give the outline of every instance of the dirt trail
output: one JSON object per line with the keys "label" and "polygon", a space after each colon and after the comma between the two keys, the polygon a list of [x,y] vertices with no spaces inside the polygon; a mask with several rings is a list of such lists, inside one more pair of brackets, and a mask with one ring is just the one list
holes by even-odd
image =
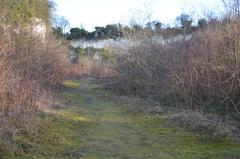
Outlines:
{"label": "dirt trail", "polygon": [[70,87],[79,83],[80,87],[69,89],[65,95],[66,99],[70,101],[74,111],[76,113],[82,118],[83,122],[86,122],[84,129],[79,137],[83,140],[81,150],[81,158],[85,159],[89,158],[94,159],[160,159],[166,159],[209,158],[215,159],[240,157],[240,146],[232,144],[226,141],[215,141],[211,140],[207,137],[199,137],[180,128],[171,124],[160,117],[150,115],[132,111],[129,107],[120,105],[104,97],[110,96],[108,93],[97,89],[98,86],[85,80],[86,81],[76,81],[67,85]]}
{"label": "dirt trail", "polygon": [[65,100],[68,106],[67,108],[58,110],[53,114],[45,118],[42,124],[43,126],[37,142],[42,147],[36,153],[27,155],[22,158],[55,159],[238,159],[240,156],[240,145],[223,140],[212,140],[206,136],[198,136],[183,129],[173,124],[158,116],[154,116],[134,111],[128,106],[120,105],[106,97],[112,95],[98,88],[99,86],[86,80],[80,81],[68,81],[65,83],[66,89],[64,93]]}

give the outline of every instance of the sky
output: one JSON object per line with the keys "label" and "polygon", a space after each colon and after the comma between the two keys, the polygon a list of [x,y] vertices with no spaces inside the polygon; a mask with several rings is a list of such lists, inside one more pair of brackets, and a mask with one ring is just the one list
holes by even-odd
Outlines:
{"label": "sky", "polygon": [[162,23],[167,24],[173,24],[177,16],[183,13],[193,14],[195,17],[202,18],[209,10],[214,11],[221,10],[222,6],[221,0],[55,0],[57,7],[56,13],[57,15],[66,17],[69,20],[71,28],[76,27],[83,27],[89,31],[93,31],[96,26],[105,26],[108,24],[115,24],[120,23],[126,25],[132,20],[142,23],[146,22],[148,20],[158,20]]}

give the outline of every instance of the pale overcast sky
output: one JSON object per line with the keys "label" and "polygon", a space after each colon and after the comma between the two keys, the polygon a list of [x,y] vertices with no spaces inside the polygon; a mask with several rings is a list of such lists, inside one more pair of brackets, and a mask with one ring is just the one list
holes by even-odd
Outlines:
{"label": "pale overcast sky", "polygon": [[115,24],[117,23],[128,24],[131,18],[138,19],[145,19],[141,17],[148,14],[151,15],[151,20],[159,20],[163,23],[168,24],[172,24],[176,17],[182,13],[187,13],[194,14],[200,17],[203,15],[201,13],[208,11],[206,9],[214,11],[220,10],[221,6],[221,0],[55,0],[57,7],[57,14],[66,17],[69,21],[72,27],[80,27],[81,25],[86,29],[90,31],[94,30],[95,26],[105,26],[108,24]]}

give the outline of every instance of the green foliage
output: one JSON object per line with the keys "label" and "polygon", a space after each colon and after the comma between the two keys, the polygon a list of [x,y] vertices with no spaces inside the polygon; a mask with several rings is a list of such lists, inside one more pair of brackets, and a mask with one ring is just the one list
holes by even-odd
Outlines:
{"label": "green foliage", "polygon": [[6,0],[1,0],[0,3],[0,7],[1,11],[0,16],[4,21],[13,24],[24,25],[29,23],[30,21],[31,23],[32,18],[38,18],[48,22],[49,16],[49,5],[48,0],[10,0],[12,1]]}
{"label": "green foliage", "polygon": [[86,39],[88,37],[88,33],[85,29],[81,28],[82,29],[75,27],[77,28],[72,28],[70,31],[70,35],[69,33],[68,37],[69,40],[80,39]]}
{"label": "green foliage", "polygon": [[92,56],[93,57],[95,53],[95,52],[99,51],[99,49],[92,47],[87,47],[83,49],[83,55]]}
{"label": "green foliage", "polygon": [[78,55],[82,55],[84,53],[84,49],[83,49],[79,47],[78,46],[75,50]]}
{"label": "green foliage", "polygon": [[111,38],[115,39],[122,36],[123,35],[122,30],[122,26],[119,24],[110,24],[105,27],[95,27],[95,31],[91,32],[89,32],[83,28],[80,28],[76,27],[71,29],[69,34],[67,35],[67,39],[71,40],[84,39],[90,40],[101,39]]}
{"label": "green foliage", "polygon": [[58,28],[52,28],[53,30],[54,35],[60,38],[64,37],[63,29],[60,27],[56,27]]}
{"label": "green foliage", "polygon": [[199,19],[198,22],[198,27],[202,28],[203,29],[207,27],[207,20],[205,19]]}
{"label": "green foliage", "polygon": [[100,52],[99,53],[103,61],[113,62],[115,61],[114,58],[113,53],[107,49],[102,48],[100,49],[95,48],[91,47],[83,48],[85,49],[78,47],[77,48],[73,48],[73,49],[78,55],[79,56],[86,56],[93,57],[96,52]]}
{"label": "green foliage", "polygon": [[105,29],[105,33],[111,38],[116,38],[121,36],[121,31],[120,33],[121,27],[120,23],[119,25],[115,24],[110,24],[112,25],[107,25]]}
{"label": "green foliage", "polygon": [[15,2],[13,2],[12,8],[13,6],[12,11],[11,9],[8,17],[7,15],[7,21],[9,21],[14,23],[21,22],[19,23],[29,22],[32,17],[33,16],[31,11],[27,3],[26,3],[22,1],[18,2],[13,3]]}
{"label": "green foliage", "polygon": [[114,63],[115,62],[114,57],[112,52],[106,49],[102,48],[101,50],[100,48],[100,54],[103,60],[106,61],[113,62]]}

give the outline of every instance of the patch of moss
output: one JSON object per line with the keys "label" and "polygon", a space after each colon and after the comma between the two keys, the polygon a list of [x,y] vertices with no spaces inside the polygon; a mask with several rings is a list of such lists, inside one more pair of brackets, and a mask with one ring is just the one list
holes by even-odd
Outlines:
{"label": "patch of moss", "polygon": [[66,87],[73,88],[77,88],[81,85],[80,84],[73,81],[66,81],[62,84]]}
{"label": "patch of moss", "polygon": [[126,158],[131,159],[185,159],[203,159],[207,158],[214,159],[230,159],[240,157],[240,145],[226,140],[214,140],[206,136],[199,136],[169,122],[161,117],[133,111],[131,107],[124,106],[111,101],[106,97],[112,94],[99,89],[100,85],[93,84],[87,80],[81,81],[68,81],[65,83],[66,89],[63,95],[65,100],[70,101],[67,108],[59,110],[47,115],[42,119],[40,131],[33,141],[38,147],[33,151],[17,156],[13,159],[32,159],[36,158],[41,159],[120,159]]}

